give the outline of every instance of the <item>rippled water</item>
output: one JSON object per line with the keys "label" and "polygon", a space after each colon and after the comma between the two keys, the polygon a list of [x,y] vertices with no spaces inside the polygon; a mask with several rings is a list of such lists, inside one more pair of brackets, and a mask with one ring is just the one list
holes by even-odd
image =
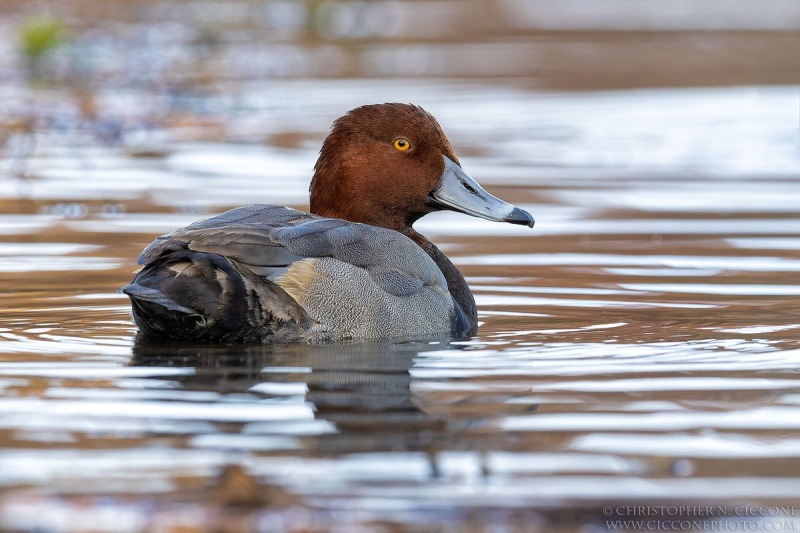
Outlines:
{"label": "rippled water", "polygon": [[[800,194],[796,88],[765,87],[566,93],[534,92],[522,86],[448,81],[344,81],[246,84],[229,107],[232,130],[260,131],[265,143],[194,142],[153,131],[162,153],[140,158],[72,134],[38,134],[34,149],[23,136],[7,146],[0,190],[0,529],[51,531],[171,531],[223,524],[232,530],[315,531],[337,527],[342,531],[494,531],[605,530],[610,518],[638,518],[630,506],[641,505],[670,520],[691,515],[686,506],[715,505],[696,529],[724,531],[741,524],[797,529],[800,461],[800,307]],[[306,347],[134,347],[128,300],[114,291],[130,279],[138,252],[156,235],[235,205],[257,201],[303,206],[315,154],[331,120],[357,104],[387,100],[419,102],[441,120],[469,172],[494,193],[534,212],[538,223],[534,231],[450,214],[431,215],[417,225],[462,268],[477,298],[482,326],[473,340],[417,339],[400,342]]]}

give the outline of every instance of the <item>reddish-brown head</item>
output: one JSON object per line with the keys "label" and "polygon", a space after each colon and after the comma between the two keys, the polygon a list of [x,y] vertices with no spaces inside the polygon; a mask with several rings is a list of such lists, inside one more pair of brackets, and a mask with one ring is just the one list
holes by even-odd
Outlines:
{"label": "reddish-brown head", "polygon": [[443,155],[457,162],[452,146],[434,117],[418,106],[399,103],[360,106],[335,121],[322,147],[310,188],[310,208],[315,214],[401,230],[407,228],[423,215],[439,209],[430,202],[429,194],[437,187],[444,169]]}
{"label": "reddish-brown head", "polygon": [[447,209],[490,220],[533,226],[533,217],[527,212],[492,196],[462,169],[450,143],[435,118],[420,107],[408,104],[389,103],[363,106],[353,110],[334,122],[331,132],[323,144],[310,187],[311,211],[315,214],[385,227],[418,237],[411,229],[411,225],[422,216],[430,212]]}

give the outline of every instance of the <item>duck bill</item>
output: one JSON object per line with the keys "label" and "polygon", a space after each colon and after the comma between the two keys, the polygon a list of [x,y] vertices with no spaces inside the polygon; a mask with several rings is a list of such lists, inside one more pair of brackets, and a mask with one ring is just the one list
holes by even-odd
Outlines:
{"label": "duck bill", "polygon": [[534,219],[530,213],[495,197],[487,192],[457,164],[444,155],[445,167],[438,186],[431,194],[432,202],[439,207],[463,213],[488,220],[529,226],[534,227]]}

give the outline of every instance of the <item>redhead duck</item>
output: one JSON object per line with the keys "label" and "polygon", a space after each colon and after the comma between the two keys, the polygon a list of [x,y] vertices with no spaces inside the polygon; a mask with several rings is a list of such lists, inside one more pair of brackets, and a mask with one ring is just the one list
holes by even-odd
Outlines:
{"label": "redhead duck", "polygon": [[141,340],[262,343],[317,342],[451,334],[457,337],[472,336],[478,328],[475,301],[463,276],[443,252],[411,226],[427,213],[449,209],[480,218],[534,227],[532,215],[489,194],[462,169],[450,143],[434,116],[412,104],[390,103],[358,107],[335,121],[323,144],[310,186],[310,214],[277,205],[258,204],[237,208],[158,237],[139,256],[141,267],[131,284],[121,288],[132,300],[133,315]]}

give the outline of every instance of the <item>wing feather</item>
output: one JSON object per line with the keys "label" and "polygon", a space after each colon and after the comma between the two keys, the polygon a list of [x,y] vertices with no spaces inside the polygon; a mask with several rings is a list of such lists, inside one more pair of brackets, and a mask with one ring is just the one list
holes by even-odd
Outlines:
{"label": "wing feather", "polygon": [[441,272],[429,256],[409,238],[392,230],[335,219],[320,217],[280,206],[257,204],[239,208],[202,220],[158,238],[142,252],[139,262],[144,265],[151,263],[163,254],[180,248],[225,256],[247,267],[256,274],[271,278],[285,271],[289,265],[304,258],[331,257],[366,270],[377,285],[393,296],[410,296],[418,293],[425,285],[438,284],[447,287]]}

